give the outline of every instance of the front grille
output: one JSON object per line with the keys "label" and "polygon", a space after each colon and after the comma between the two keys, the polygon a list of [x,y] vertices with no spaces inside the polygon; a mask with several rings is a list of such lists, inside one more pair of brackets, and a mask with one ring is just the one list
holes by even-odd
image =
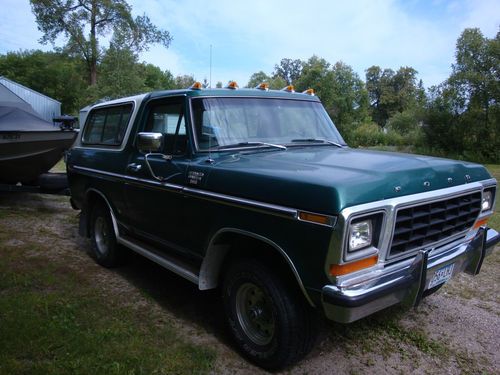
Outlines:
{"label": "front grille", "polygon": [[390,250],[390,256],[393,257],[445,240],[466,230],[471,228],[479,214],[481,209],[481,193],[478,192],[438,201],[423,204],[398,210],[392,244]]}

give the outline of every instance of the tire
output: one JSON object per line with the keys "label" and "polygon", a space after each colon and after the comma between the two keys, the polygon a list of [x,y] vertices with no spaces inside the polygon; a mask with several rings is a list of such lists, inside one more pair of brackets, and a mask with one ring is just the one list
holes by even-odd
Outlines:
{"label": "tire", "polygon": [[116,240],[116,239],[110,213],[108,208],[99,202],[92,208],[90,220],[91,255],[98,264],[108,268],[112,268],[121,264],[123,259],[123,254]]}
{"label": "tire", "polygon": [[238,260],[231,265],[225,278],[223,286],[223,300],[228,326],[237,347],[246,358],[257,365],[268,370],[278,370],[291,365],[305,356],[312,348],[316,341],[318,329],[318,319],[313,319],[315,313],[293,286],[287,286],[285,278],[281,277],[263,264],[255,260],[246,258]]}

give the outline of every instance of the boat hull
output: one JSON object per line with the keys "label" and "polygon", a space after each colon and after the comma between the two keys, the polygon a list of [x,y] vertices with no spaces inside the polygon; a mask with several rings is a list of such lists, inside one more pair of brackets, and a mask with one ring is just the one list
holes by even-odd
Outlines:
{"label": "boat hull", "polygon": [[57,163],[63,155],[64,151],[71,147],[75,139],[77,133],[72,131],[31,131],[27,132],[17,131],[0,131],[0,182],[5,183],[14,184],[19,182],[25,184],[34,184],[40,174],[45,173]]}

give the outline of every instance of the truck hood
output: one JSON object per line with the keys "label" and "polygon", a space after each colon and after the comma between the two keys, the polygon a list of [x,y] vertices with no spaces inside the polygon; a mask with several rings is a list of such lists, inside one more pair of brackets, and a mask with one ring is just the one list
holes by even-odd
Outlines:
{"label": "truck hood", "polygon": [[230,155],[218,155],[211,166],[203,165],[204,179],[204,189],[245,198],[317,212],[335,214],[347,207],[364,203],[446,188],[491,178],[486,169],[480,165],[461,161],[407,154],[346,148],[342,149],[326,146],[289,148],[285,151],[275,150],[239,153]]}

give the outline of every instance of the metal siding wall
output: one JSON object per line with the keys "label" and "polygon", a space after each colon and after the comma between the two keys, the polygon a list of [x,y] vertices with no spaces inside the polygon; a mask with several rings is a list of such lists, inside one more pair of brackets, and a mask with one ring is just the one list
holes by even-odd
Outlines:
{"label": "metal siding wall", "polygon": [[61,104],[57,101],[35,91],[27,88],[14,82],[9,80],[2,77],[0,80],[0,84],[2,84],[14,93],[24,100],[29,103],[38,114],[47,121],[52,122],[52,118],[55,116],[60,116],[61,112]]}

